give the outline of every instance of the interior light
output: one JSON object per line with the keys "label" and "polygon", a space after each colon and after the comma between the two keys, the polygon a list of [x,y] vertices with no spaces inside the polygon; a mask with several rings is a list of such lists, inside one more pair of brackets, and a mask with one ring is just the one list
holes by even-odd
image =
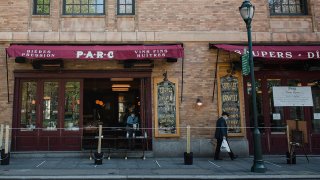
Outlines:
{"label": "interior light", "polygon": [[133,78],[112,78],[109,80],[114,81],[133,81]]}
{"label": "interior light", "polygon": [[128,84],[112,84],[112,88],[129,88],[132,87]]}
{"label": "interior light", "polygon": [[112,88],[112,91],[129,91],[129,88]]}
{"label": "interior light", "polygon": [[199,106],[202,106],[203,104],[200,98],[197,98],[196,104]]}

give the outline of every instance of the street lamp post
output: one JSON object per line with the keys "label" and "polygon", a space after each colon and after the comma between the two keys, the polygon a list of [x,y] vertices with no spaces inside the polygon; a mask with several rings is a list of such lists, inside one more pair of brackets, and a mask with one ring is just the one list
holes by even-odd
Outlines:
{"label": "street lamp post", "polygon": [[250,170],[253,172],[257,172],[262,173],[266,172],[266,168],[265,168],[263,159],[262,158],[261,140],[261,136],[260,132],[258,128],[257,113],[256,91],[256,86],[254,72],[254,67],[252,51],[252,47],[251,28],[251,24],[254,13],[255,7],[251,4],[250,0],[244,0],[241,6],[239,9],[241,16],[245,22],[246,24],[248,40],[249,61],[251,78],[252,94],[252,99],[254,126],[253,136],[254,142],[254,163]]}

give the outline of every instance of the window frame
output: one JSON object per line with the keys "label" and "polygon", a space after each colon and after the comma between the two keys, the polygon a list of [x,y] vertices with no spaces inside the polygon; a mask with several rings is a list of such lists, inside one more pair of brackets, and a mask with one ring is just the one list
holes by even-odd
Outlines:
{"label": "window frame", "polygon": [[[287,3],[281,2],[283,3],[279,4],[281,11],[282,12],[275,12],[275,1],[278,1],[276,0],[268,0],[269,8],[270,17],[271,16],[280,16],[284,15],[289,16],[303,16],[308,15],[308,1],[306,0],[299,0],[300,3],[298,4],[290,4],[289,0],[287,0]],[[293,7],[291,6],[296,6],[296,11],[294,12],[290,12],[290,7]],[[288,6],[288,8],[289,12],[283,12],[283,8],[284,6]],[[297,11],[297,7],[298,9],[299,7],[301,12],[299,12]],[[280,2],[284,0],[279,0]]]}
{"label": "window frame", "polygon": [[[105,15],[105,9],[106,11],[105,6],[105,0],[102,1],[103,4],[99,4],[96,0],[96,3],[92,4],[90,4],[90,0],[88,0],[88,3],[82,3],[82,1],[80,0],[80,4],[73,3],[71,4],[67,4],[72,6],[72,13],[67,13],[66,10],[66,5],[67,7],[66,1],[68,0],[63,0],[62,5],[63,13],[62,11],[63,15],[65,15],[80,16],[85,15],[94,16]],[[98,4],[99,6],[102,5],[103,7],[103,12],[101,13],[96,13],[98,12],[93,13],[89,13],[89,7],[90,5],[94,5],[97,10],[97,8]],[[81,10],[81,6],[84,5],[88,5],[88,12],[86,13],[82,13]],[[79,5],[80,7],[80,11],[79,13],[75,13],[74,11],[74,7],[75,5]]]}
{"label": "window frame", "polygon": [[[49,0],[49,4],[47,4],[46,5],[45,0],[42,0],[42,2],[43,3],[39,4],[39,0],[33,0],[33,15],[50,15],[50,4],[51,6],[50,0]],[[46,12],[40,13],[36,10],[38,10],[38,4],[40,7],[41,5],[43,9],[45,6],[49,6],[49,11],[47,14]]]}
{"label": "window frame", "polygon": [[[128,3],[122,4],[120,4],[120,0],[117,0],[117,15],[121,16],[130,15],[135,15],[135,0],[132,0],[132,4],[126,4]],[[124,12],[126,13],[120,13],[120,7],[121,5],[130,6],[132,6],[132,12],[130,13]]]}

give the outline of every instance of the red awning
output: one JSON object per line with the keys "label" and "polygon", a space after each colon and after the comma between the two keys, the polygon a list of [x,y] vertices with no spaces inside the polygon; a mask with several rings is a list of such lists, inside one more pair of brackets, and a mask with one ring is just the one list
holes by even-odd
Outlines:
{"label": "red awning", "polygon": [[[270,60],[320,60],[320,46],[266,46],[261,46],[257,45],[256,47],[255,44],[252,48],[253,57],[256,58],[260,58]],[[214,47],[225,50],[230,52],[234,52],[241,55],[244,51],[245,47],[248,51],[248,46],[235,45],[219,44],[210,44],[210,47]]]}
{"label": "red awning", "polygon": [[121,60],[134,59],[138,60],[149,59],[180,58],[184,57],[184,50],[182,45],[83,45],[85,46],[79,45],[12,45],[6,49],[9,57],[24,57],[28,59],[70,59],[93,60]]}

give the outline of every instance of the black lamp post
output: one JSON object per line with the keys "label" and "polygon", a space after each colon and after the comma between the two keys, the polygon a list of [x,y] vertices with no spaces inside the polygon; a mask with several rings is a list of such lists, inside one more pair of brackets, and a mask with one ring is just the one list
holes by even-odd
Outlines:
{"label": "black lamp post", "polygon": [[265,168],[263,159],[262,158],[261,140],[261,136],[260,132],[258,128],[257,113],[256,91],[256,86],[254,72],[254,66],[252,52],[252,47],[251,28],[251,24],[254,13],[255,7],[251,4],[250,0],[244,0],[241,6],[239,9],[241,16],[245,22],[246,24],[248,40],[249,61],[251,78],[252,94],[252,99],[254,126],[253,136],[254,140],[254,163],[250,170],[253,172],[257,172],[262,173],[266,172],[266,168]]}

